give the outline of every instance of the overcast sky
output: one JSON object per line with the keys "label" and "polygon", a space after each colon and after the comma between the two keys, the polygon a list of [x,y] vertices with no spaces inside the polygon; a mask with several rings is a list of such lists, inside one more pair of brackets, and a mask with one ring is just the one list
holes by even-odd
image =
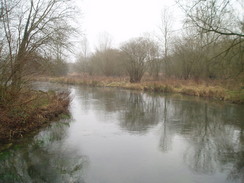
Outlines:
{"label": "overcast sky", "polygon": [[[113,46],[117,47],[123,42],[127,41],[131,38],[141,36],[145,33],[154,33],[158,31],[158,27],[160,26],[162,9],[166,8],[171,10],[177,15],[178,10],[174,0],[78,0],[83,15],[81,22],[81,26],[88,40],[90,48],[93,49],[97,45],[102,33],[107,32],[110,36],[111,34]],[[175,25],[178,19],[174,17]]]}

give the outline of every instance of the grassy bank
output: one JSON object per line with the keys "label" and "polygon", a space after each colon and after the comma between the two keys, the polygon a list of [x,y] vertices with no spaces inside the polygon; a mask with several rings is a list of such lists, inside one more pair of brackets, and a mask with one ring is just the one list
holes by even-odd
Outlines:
{"label": "grassy bank", "polygon": [[68,115],[68,106],[70,102],[69,95],[68,93],[60,93],[58,94],[54,92],[45,92],[29,90],[21,92],[11,103],[11,101],[3,105],[0,105],[0,142],[3,143],[9,142],[16,139],[20,138],[24,135],[43,126],[46,123],[59,118],[61,114],[62,115]]}
{"label": "grassy bank", "polygon": [[73,84],[84,85],[88,86],[109,87],[115,87],[127,89],[140,90],[153,92],[172,93],[178,93],[186,95],[202,97],[211,98],[224,101],[228,101],[233,103],[244,104],[244,87],[242,83],[238,83],[231,81],[204,81],[182,80],[168,79],[160,81],[145,80],[140,83],[130,83],[127,78],[95,77],[68,76],[66,77],[61,77],[51,78],[45,77],[37,78],[37,80],[47,81],[60,83]]}

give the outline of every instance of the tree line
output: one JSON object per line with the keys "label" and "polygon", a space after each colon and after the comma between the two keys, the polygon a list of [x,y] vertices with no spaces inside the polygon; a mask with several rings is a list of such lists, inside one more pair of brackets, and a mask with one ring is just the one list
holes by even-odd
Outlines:
{"label": "tree line", "polygon": [[[173,21],[170,17],[170,11],[164,10],[162,14],[162,22],[160,28],[160,34],[156,36],[146,36],[133,38],[124,43],[118,48],[111,47],[108,36],[99,44],[107,46],[99,46],[93,53],[87,54],[87,41],[82,42],[82,49],[74,68],[77,73],[86,73],[90,75],[119,76],[129,76],[131,82],[140,82],[144,74],[150,75],[155,79],[169,78],[190,79],[226,79],[235,78],[239,79],[243,78],[244,64],[244,22],[243,15],[244,5],[242,1],[234,0],[206,0],[208,1],[195,0],[190,2],[184,0],[176,1],[185,14],[184,28],[179,32],[173,32],[172,27]],[[85,48],[86,54],[83,53]]]}
{"label": "tree line", "polygon": [[[174,32],[172,28],[173,20],[169,17],[172,13],[166,10],[163,11],[160,32],[157,36],[144,36],[133,38],[121,44],[119,48],[112,48],[110,37],[106,34],[100,44],[92,54],[88,50],[88,44],[87,39],[83,38],[81,52],[73,68],[74,71],[91,75],[116,76],[129,76],[130,82],[140,82],[142,78],[145,74],[150,75],[153,79],[158,80],[164,78],[197,79],[225,79],[232,78],[243,79],[244,61],[244,24],[243,13],[244,6],[243,1],[237,0],[194,0],[190,2],[186,0],[178,0],[177,4],[184,11],[185,15],[184,27],[181,31]],[[6,95],[11,91],[12,93],[20,91],[26,81],[34,74],[42,74],[58,76],[67,74],[69,68],[65,60],[65,54],[73,47],[69,37],[76,35],[77,31],[74,25],[73,20],[77,13],[71,0],[0,0],[0,96],[1,100],[6,99]]]}

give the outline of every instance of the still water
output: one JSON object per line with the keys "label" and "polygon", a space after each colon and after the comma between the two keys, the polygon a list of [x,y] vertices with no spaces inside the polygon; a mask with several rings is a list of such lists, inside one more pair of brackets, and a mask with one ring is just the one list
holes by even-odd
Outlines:
{"label": "still water", "polygon": [[72,86],[65,86],[42,83],[34,87],[42,89],[70,90],[73,99],[70,107],[71,119],[53,123],[30,137],[24,138],[21,142],[14,145],[8,150],[0,152],[0,182],[40,183],[44,182],[57,183],[174,183],[223,183],[227,182],[240,183],[244,182],[244,106],[235,105],[208,101],[192,97],[185,97],[178,95],[164,95],[158,96],[151,94],[107,88],[95,88]]}

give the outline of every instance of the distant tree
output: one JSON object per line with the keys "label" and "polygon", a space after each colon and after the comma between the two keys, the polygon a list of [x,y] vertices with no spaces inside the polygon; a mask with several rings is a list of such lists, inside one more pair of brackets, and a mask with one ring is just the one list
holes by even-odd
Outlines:
{"label": "distant tree", "polygon": [[91,71],[90,74],[94,74],[108,76],[120,76],[124,73],[124,69],[122,63],[122,59],[121,54],[119,50],[110,48],[110,49],[103,50],[99,51],[98,50],[90,57],[88,61],[88,65]]}
{"label": "distant tree", "polygon": [[68,71],[68,64],[62,59],[55,59],[51,60],[51,62],[50,66],[52,66],[49,69],[50,71],[50,75],[55,76],[63,76],[67,75]]}
{"label": "distant tree", "polygon": [[158,47],[155,43],[155,42],[147,38],[140,37],[131,40],[125,43],[121,46],[122,53],[124,54],[124,58],[125,68],[128,73],[130,77],[130,82],[134,83],[135,82],[140,82],[142,77],[146,70],[149,62],[156,59],[158,55]]}
{"label": "distant tree", "polygon": [[81,56],[86,59],[89,55],[89,43],[86,37],[84,37],[81,41],[81,45],[80,56]]}
{"label": "distant tree", "polygon": [[96,51],[104,51],[108,49],[111,49],[112,47],[112,42],[113,40],[111,35],[107,32],[101,32],[99,35],[98,40],[98,44],[96,48]]}
{"label": "distant tree", "polygon": [[203,62],[203,53],[201,49],[201,45],[199,39],[192,37],[188,36],[188,37],[179,38],[175,41],[173,49],[173,54],[171,55],[172,67],[172,71],[174,75],[180,78],[187,79],[194,78],[198,78],[202,76],[203,74],[204,63]]}
{"label": "distant tree", "polygon": [[76,71],[84,73],[88,73],[90,75],[94,75],[115,76],[119,76],[123,74],[124,73],[124,69],[122,65],[121,56],[120,50],[112,48],[112,40],[111,35],[106,32],[102,32],[99,36],[98,44],[94,52],[90,54],[87,54],[87,40],[82,42],[82,47],[81,52],[76,63]]}
{"label": "distant tree", "polygon": [[161,35],[159,36],[159,40],[161,44],[163,53],[162,54],[163,59],[164,73],[167,75],[171,74],[170,73],[170,63],[169,56],[170,42],[172,34],[172,25],[173,21],[172,20],[172,15],[168,8],[167,10],[166,8],[162,11],[161,20],[160,31]]}
{"label": "distant tree", "polygon": [[90,52],[89,49],[89,45],[88,41],[86,37],[85,37],[81,40],[80,45],[80,50],[76,60],[75,66],[72,70],[79,73],[83,72],[84,73],[88,72],[89,68],[89,56]]}
{"label": "distant tree", "polygon": [[162,60],[159,56],[154,59],[149,61],[147,65],[148,67],[148,69],[147,69],[150,75],[151,76],[152,76],[154,80],[159,80],[159,74],[162,69],[161,68],[162,64]]}
{"label": "distant tree", "polygon": [[108,49],[101,52],[100,53],[100,67],[102,71],[102,73],[106,76],[119,76],[123,74],[124,70],[122,64],[121,54],[119,50],[115,49]]}

